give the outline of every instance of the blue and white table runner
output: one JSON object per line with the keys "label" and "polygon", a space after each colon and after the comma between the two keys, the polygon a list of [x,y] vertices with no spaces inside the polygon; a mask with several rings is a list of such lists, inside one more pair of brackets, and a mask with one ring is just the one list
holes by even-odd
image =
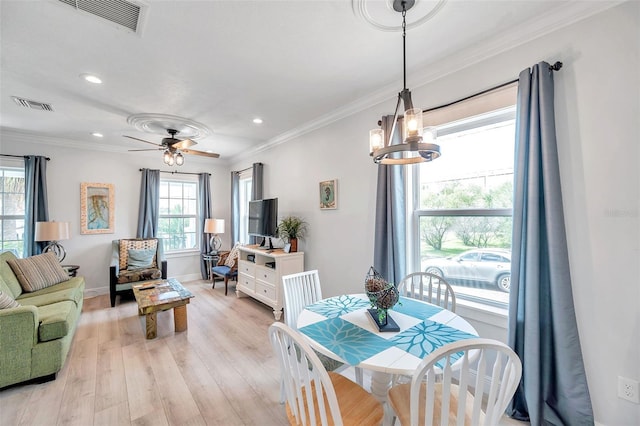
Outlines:
{"label": "blue and white table runner", "polygon": [[315,322],[299,328],[299,331],[338,356],[351,365],[357,365],[394,347],[421,360],[436,349],[448,343],[477,336],[448,325],[447,322],[459,317],[441,307],[402,297],[399,302],[389,313],[400,326],[401,332],[375,332],[369,322],[367,310],[371,305],[364,295],[346,295],[323,300],[304,308],[314,314]]}

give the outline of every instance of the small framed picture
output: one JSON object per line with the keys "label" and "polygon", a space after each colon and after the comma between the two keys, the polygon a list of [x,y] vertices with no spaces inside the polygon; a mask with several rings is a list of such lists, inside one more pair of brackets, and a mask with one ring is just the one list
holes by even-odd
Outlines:
{"label": "small framed picture", "polygon": [[337,209],[337,179],[330,180],[319,182],[319,187],[320,209]]}
{"label": "small framed picture", "polygon": [[115,207],[114,188],[114,184],[94,183],[81,183],[81,234],[97,234],[114,233],[114,223]]}
{"label": "small framed picture", "polygon": [[285,253],[289,253],[291,249],[291,245],[292,244],[288,243],[284,245],[283,250]]}

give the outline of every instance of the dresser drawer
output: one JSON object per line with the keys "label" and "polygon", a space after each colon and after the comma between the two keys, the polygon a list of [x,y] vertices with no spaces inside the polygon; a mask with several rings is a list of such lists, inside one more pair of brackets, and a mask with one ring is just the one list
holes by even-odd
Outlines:
{"label": "dresser drawer", "polygon": [[250,276],[254,276],[255,274],[255,268],[256,268],[254,263],[249,261],[240,260],[238,264],[238,272],[241,273],[246,274]]}
{"label": "dresser drawer", "polygon": [[257,266],[255,269],[255,275],[256,279],[272,285],[276,285],[276,279],[277,275],[275,270],[270,268],[261,266]]}
{"label": "dresser drawer", "polygon": [[241,274],[238,274],[237,282],[239,286],[243,287],[246,289],[254,290],[255,286],[255,280],[253,276],[250,276],[243,273],[239,273]]}
{"label": "dresser drawer", "polygon": [[255,293],[270,300],[276,300],[276,290],[275,286],[262,282],[256,281],[255,286]]}

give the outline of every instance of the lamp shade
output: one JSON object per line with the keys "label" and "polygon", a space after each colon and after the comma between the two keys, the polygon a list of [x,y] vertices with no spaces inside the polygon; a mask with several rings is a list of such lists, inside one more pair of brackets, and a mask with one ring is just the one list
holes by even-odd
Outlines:
{"label": "lamp shade", "polygon": [[36,222],[35,233],[35,241],[55,241],[66,240],[70,238],[70,229],[69,222],[58,222],[53,221],[49,222]]}
{"label": "lamp shade", "polygon": [[204,231],[205,233],[214,234],[220,234],[224,233],[224,229],[225,223],[224,219],[205,219]]}

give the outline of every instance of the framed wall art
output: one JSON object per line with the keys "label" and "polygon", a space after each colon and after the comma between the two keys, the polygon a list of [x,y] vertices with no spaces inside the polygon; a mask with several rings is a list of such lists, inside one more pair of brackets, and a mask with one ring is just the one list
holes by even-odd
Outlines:
{"label": "framed wall art", "polygon": [[319,182],[319,187],[320,209],[337,209],[337,179],[330,180]]}
{"label": "framed wall art", "polygon": [[81,234],[101,234],[114,233],[115,193],[113,184],[93,183],[81,183]]}

